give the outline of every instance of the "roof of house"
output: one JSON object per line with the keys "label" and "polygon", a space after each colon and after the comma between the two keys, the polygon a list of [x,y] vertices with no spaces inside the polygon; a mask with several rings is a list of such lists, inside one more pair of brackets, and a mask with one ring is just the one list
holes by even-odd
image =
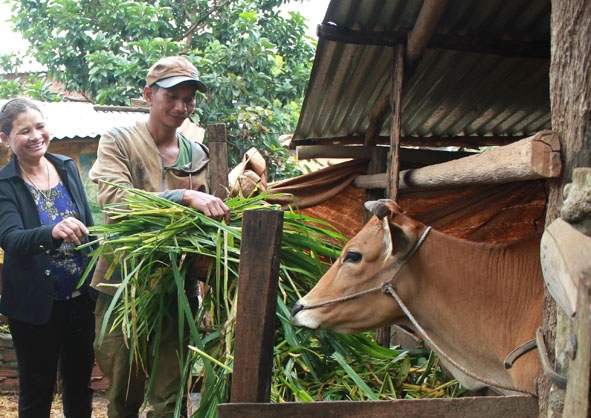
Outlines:
{"label": "roof of house", "polygon": [[332,0],[318,31],[319,39],[311,76],[297,127],[292,140],[292,146],[326,144],[363,144],[369,132],[376,131],[375,142],[388,144],[392,121],[390,108],[391,78],[395,45],[406,44],[401,109],[401,144],[439,147],[459,144],[470,148],[489,145],[502,145],[551,127],[549,88],[550,38],[550,0],[456,0],[452,2],[443,0]]}
{"label": "roof of house", "polygon": [[[98,140],[102,134],[112,127],[133,125],[136,121],[144,121],[148,119],[149,108],[141,105],[131,107],[94,105],[86,102],[42,102],[33,100],[39,107],[47,123],[53,141],[84,139]],[[199,142],[204,142],[205,129],[195,124],[188,117],[179,129],[188,137]],[[0,100],[1,108],[7,100]]]}
{"label": "roof of house", "polygon": [[[114,126],[128,125],[140,120],[145,120],[148,116],[147,111],[143,109],[139,109],[103,106],[96,106],[90,103],[78,102],[46,102],[34,101],[39,107],[44,116],[52,136],[52,140],[85,139],[97,139],[108,129]],[[0,100],[1,107],[7,100]]]}

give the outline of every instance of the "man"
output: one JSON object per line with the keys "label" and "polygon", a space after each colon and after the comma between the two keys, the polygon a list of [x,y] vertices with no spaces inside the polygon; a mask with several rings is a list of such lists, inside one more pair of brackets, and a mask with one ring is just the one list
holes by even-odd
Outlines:
{"label": "man", "polygon": [[[207,180],[208,151],[203,145],[187,139],[177,130],[196,108],[196,91],[205,93],[207,89],[193,64],[183,57],[166,57],[158,61],[149,69],[143,95],[150,108],[148,120],[129,127],[114,128],[102,136],[99,143],[96,161],[88,176],[98,185],[98,199],[100,207],[123,200],[126,192],[105,182],[156,193],[162,197],[200,210],[207,216],[218,219],[229,216],[229,210],[222,200],[209,194]],[[110,382],[108,393],[108,418],[121,418],[136,417],[144,399],[145,375],[132,364],[130,370],[129,353],[121,329],[106,333],[100,345],[95,342],[96,360]],[[177,354],[179,348],[176,318],[173,313],[169,324],[165,325],[155,369],[149,370],[154,382],[150,391],[146,394],[153,411],[148,411],[148,417],[172,417],[181,380]],[[112,286],[100,286],[115,282],[114,277],[106,277],[108,261],[100,257],[91,285],[99,291],[96,312],[96,330],[99,335],[105,314],[115,290]],[[197,302],[196,285],[187,294],[193,302]],[[186,402],[183,402],[183,416],[186,416]],[[106,215],[105,222],[113,222]],[[149,358],[148,369],[153,364]]]}

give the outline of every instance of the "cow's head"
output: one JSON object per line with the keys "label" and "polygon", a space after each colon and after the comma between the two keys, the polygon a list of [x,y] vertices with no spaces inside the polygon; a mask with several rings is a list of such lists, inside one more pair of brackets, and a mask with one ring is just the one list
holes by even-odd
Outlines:
{"label": "cow's head", "polygon": [[[310,292],[297,302],[292,311],[292,323],[312,329],[321,329],[341,333],[356,333],[388,325],[404,315],[391,295],[381,291],[382,284],[390,281],[406,256],[411,252],[426,227],[403,214],[395,202],[388,200],[366,202],[365,207],[375,215],[370,220],[359,233],[347,243],[338,259]],[[412,294],[413,281],[396,277],[396,287],[400,294]],[[410,273],[401,271],[401,275]]]}

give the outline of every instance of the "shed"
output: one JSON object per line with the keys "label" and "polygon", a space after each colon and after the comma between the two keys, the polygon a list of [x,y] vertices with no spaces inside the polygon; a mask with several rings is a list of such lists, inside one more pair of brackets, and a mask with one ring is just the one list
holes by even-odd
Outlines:
{"label": "shed", "polygon": [[549,88],[550,40],[550,16],[551,4],[549,0],[492,0],[484,3],[471,0],[446,1],[414,0],[341,0],[330,2],[324,19],[317,27],[318,45],[311,75],[292,146],[317,145],[389,145],[392,132],[393,68],[398,63],[394,46],[405,45],[400,104],[400,145],[435,148],[454,147],[477,149],[484,146],[503,145],[551,128]]}
{"label": "shed", "polygon": [[[548,0],[492,0],[488,2],[431,0],[336,0],[330,2],[325,17],[316,29],[319,39],[311,76],[298,124],[290,145],[300,158],[349,158],[343,178],[355,177],[348,186],[319,207],[307,208],[351,227],[350,209],[373,197],[394,197],[412,216],[449,234],[471,239],[489,241],[512,240],[544,227],[549,189],[555,189],[562,173],[560,142],[552,127],[550,99],[550,70],[551,44],[557,36],[551,33],[551,14],[558,5]],[[547,171],[537,176],[504,176],[504,169],[510,169],[520,151],[513,147],[527,140],[541,141]],[[276,405],[259,403],[251,416],[282,413],[291,416],[286,408],[270,412]],[[537,406],[530,403],[524,411],[511,407],[512,416],[538,416]],[[333,415],[361,416],[347,404],[340,408],[330,405]],[[316,416],[321,409],[308,410],[297,405],[292,416]],[[499,152],[482,167],[480,156],[489,155],[492,147]],[[577,17],[588,16],[588,7],[576,7]],[[418,172],[430,173],[418,182],[413,174]],[[392,416],[397,414],[391,410],[374,416]],[[459,409],[450,409],[452,417]]]}
{"label": "shed", "polygon": [[[358,176],[347,193],[311,213],[326,218],[343,219],[343,210],[351,210],[351,195],[357,196],[353,205],[361,206],[361,200],[383,197],[395,198],[414,216],[453,235],[475,240],[500,241],[514,240],[543,226],[546,196],[544,178],[559,176],[560,170],[558,138],[550,135],[551,123],[549,85],[551,0],[494,0],[483,3],[472,0],[445,1],[435,0],[340,0],[330,2],[325,17],[317,27],[318,43],[312,71],[298,123],[290,145],[300,159],[325,158],[350,158],[360,163],[356,168],[367,174]],[[449,172],[450,165],[442,165],[439,171],[431,171],[428,177],[439,180],[437,184],[413,184],[413,173],[406,171],[429,166],[434,170],[440,163],[478,154],[486,150],[517,143],[545,131],[553,141],[544,158],[550,158],[551,173],[538,176],[500,176],[519,150],[500,151],[494,162],[481,168],[496,178],[470,174],[464,166],[458,165],[450,180],[441,178],[441,173]],[[358,210],[353,224],[348,218],[343,228],[361,229]],[[347,201],[347,206],[339,208],[339,199]]]}

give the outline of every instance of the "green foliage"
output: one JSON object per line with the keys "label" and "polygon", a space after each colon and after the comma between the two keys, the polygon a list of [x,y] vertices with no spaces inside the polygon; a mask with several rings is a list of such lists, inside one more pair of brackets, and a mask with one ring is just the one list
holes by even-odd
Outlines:
{"label": "green foliage", "polygon": [[23,95],[36,100],[48,102],[54,102],[63,100],[64,94],[58,91],[53,91],[53,84],[44,74],[32,74],[27,76],[17,76],[11,80],[4,80],[0,85],[0,98],[11,98]]}
{"label": "green foliage", "polygon": [[[14,0],[13,21],[17,30],[30,42],[35,59],[48,68],[50,77],[62,83],[67,91],[79,92],[93,102],[102,104],[127,105],[130,99],[141,96],[147,70],[158,58],[168,55],[185,55],[196,64],[209,90],[207,95],[201,96],[193,120],[202,126],[214,123],[225,123],[230,144],[230,166],[235,166],[250,147],[256,146],[267,159],[269,181],[300,174],[293,163],[288,162],[289,153],[279,145],[278,136],[294,131],[298,113],[311,68],[314,46],[311,39],[306,37],[303,16],[292,12],[287,19],[279,15],[278,8],[285,0],[232,0],[216,3],[205,0],[161,0],[157,2],[116,0],[91,1],[87,0]],[[37,86],[34,93],[43,97],[39,89],[43,86]]]}
{"label": "green foliage", "polygon": [[14,53],[10,53],[12,54],[0,55],[0,70],[5,73],[10,74],[15,74],[20,66],[23,64],[23,58]]}
{"label": "green foliage", "polygon": [[22,90],[21,80],[19,76],[12,80],[3,81],[0,85],[0,97],[10,98],[11,97],[15,97],[20,95]]}
{"label": "green foliage", "polygon": [[47,79],[47,77],[35,75],[30,75],[27,79],[27,81],[24,86],[26,91],[25,92],[28,97],[41,101],[49,102],[60,101],[63,99],[64,95],[60,92],[52,92],[53,83]]}

